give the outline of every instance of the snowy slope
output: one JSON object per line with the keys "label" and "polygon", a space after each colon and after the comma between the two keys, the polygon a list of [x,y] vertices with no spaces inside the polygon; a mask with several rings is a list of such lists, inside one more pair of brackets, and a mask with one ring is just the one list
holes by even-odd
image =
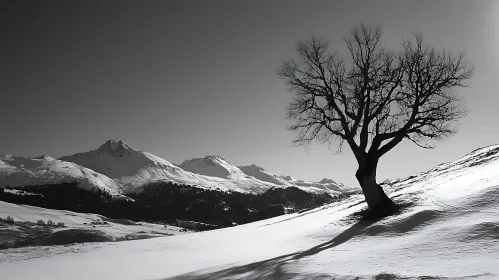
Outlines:
{"label": "snowy slope", "polygon": [[224,178],[208,176],[192,173],[161,158],[149,153],[136,150],[131,147],[122,141],[116,141],[110,140],[97,149],[82,153],[78,153],[74,155],[61,157],[61,160],[70,161],[86,167],[112,178],[124,188],[125,192],[141,191],[140,187],[146,183],[161,180],[171,181],[177,183],[192,185],[204,188],[210,188],[243,192],[262,192],[273,186],[269,184],[248,178],[241,172],[230,178]]}
{"label": "snowy slope", "polygon": [[291,184],[285,180],[273,174],[266,170],[262,167],[252,164],[253,165],[243,166],[238,166],[239,169],[246,174],[250,176],[252,176],[260,180],[278,185],[285,186],[289,186],[293,185]]}
{"label": "snowy slope", "polygon": [[[400,214],[372,223],[357,223],[352,217],[353,213],[365,207],[362,196],[354,195],[344,200],[305,212],[290,214],[241,226],[187,235],[119,243],[91,245],[83,244],[73,246],[8,250],[0,251],[0,270],[7,279],[174,279],[181,280],[206,279],[210,280],[243,279],[373,279],[373,276],[388,273],[412,279],[499,279],[499,204],[499,145],[476,151],[459,161],[446,164],[416,176],[400,180],[387,187],[388,194],[398,202],[414,203]],[[378,279],[403,279],[392,277],[379,277]]]}
{"label": "snowy slope", "polygon": [[308,181],[302,180],[298,180],[288,175],[289,176],[279,176],[279,178],[285,181],[289,184],[301,187],[304,189],[314,189],[323,191],[336,192],[354,192],[361,190],[357,188],[350,188],[340,183],[338,183],[333,180],[325,178],[318,182]]}
{"label": "snowy slope", "polygon": [[244,189],[255,189],[255,192],[262,192],[274,187],[279,187],[276,184],[263,180],[247,174],[224,158],[219,156],[210,155],[203,158],[197,158],[184,161],[184,162],[178,166],[187,171],[201,175],[220,178],[227,179]]}
{"label": "snowy slope", "polygon": [[331,194],[334,194],[346,192],[359,191],[356,189],[352,189],[348,188],[342,184],[336,182],[330,179],[324,179],[319,182],[305,181],[301,180],[297,180],[289,176],[279,176],[275,175],[261,167],[257,165],[254,164],[246,166],[238,166],[239,169],[246,174],[254,177],[262,181],[268,182],[280,186],[284,187],[295,186],[303,190],[316,193],[320,193],[327,192]]}
{"label": "snowy slope", "polygon": [[247,177],[240,169],[229,162],[225,159],[219,156],[210,155],[203,158],[196,158],[184,161],[184,162],[178,166],[187,171],[202,175],[223,178],[230,178]]}
{"label": "snowy slope", "polygon": [[106,176],[74,163],[55,159],[48,156],[43,156],[35,158],[30,158],[7,155],[0,155],[0,185],[5,185],[15,187],[30,185],[36,185],[78,181],[80,187],[89,189],[98,188],[107,191],[113,195],[119,195],[121,191],[120,185]]}
{"label": "snowy slope", "polygon": [[[121,238],[130,235],[137,235],[143,233],[156,233],[172,235],[184,234],[179,231],[181,228],[173,226],[164,227],[163,225],[142,222],[126,224],[117,222],[117,220],[109,219],[101,215],[72,212],[72,211],[48,209],[26,205],[18,205],[0,201],[0,218],[4,219],[8,216],[12,217],[15,221],[36,223],[39,219],[47,222],[49,219],[55,223],[63,222],[66,226],[63,230],[70,229],[95,230],[103,233],[107,236],[113,239]],[[92,222],[102,222],[106,221],[107,224],[92,225]]]}

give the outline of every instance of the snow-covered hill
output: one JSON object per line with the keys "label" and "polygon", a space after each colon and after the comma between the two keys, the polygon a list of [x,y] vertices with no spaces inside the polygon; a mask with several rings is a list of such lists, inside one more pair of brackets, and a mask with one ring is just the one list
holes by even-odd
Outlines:
{"label": "snow-covered hill", "polygon": [[289,176],[278,176],[257,165],[253,164],[246,166],[237,166],[241,171],[248,175],[256,178],[262,181],[268,182],[280,186],[286,187],[291,186],[295,186],[303,190],[312,192],[319,193],[327,192],[332,194],[345,192],[360,191],[360,189],[353,189],[349,188],[342,184],[336,182],[330,179],[325,178],[318,182],[307,181],[301,180],[297,180],[288,175]]}
{"label": "snow-covered hill", "polygon": [[239,169],[246,174],[250,176],[252,176],[260,180],[278,185],[285,186],[289,186],[293,185],[291,184],[285,180],[275,175],[264,169],[264,168],[254,164],[246,166],[238,166]]}
{"label": "snow-covered hill", "polygon": [[[28,205],[19,205],[0,201],[0,218],[4,219],[9,216],[16,222],[27,222],[36,223],[40,220],[46,222],[50,220],[55,223],[64,223],[65,227],[56,230],[69,230],[76,229],[90,232],[95,231],[100,235],[107,237],[110,240],[114,240],[127,237],[138,236],[146,234],[150,237],[165,235],[176,235],[183,234],[180,227],[170,226],[166,227],[162,225],[143,222],[137,223],[125,220],[121,220],[111,219],[101,215],[95,214],[80,213],[64,210],[47,209]],[[15,232],[15,223],[11,229]],[[4,227],[2,230],[6,230]]]}
{"label": "snow-covered hill", "polygon": [[[228,176],[224,178],[220,176],[208,176],[201,174],[192,173],[161,158],[149,153],[136,150],[131,147],[122,141],[117,141],[109,140],[98,149],[69,156],[65,156],[60,158],[62,160],[76,163],[112,178],[119,184],[123,186],[125,193],[130,192],[140,192],[143,184],[155,181],[164,180],[182,184],[194,185],[200,187],[227,190],[232,190],[242,192],[251,192],[260,193],[274,186],[274,185],[259,181],[253,178],[249,178],[240,171],[237,173],[232,170],[227,171],[234,176]],[[226,162],[213,156],[213,162],[217,161],[217,165]],[[217,172],[221,172],[221,169],[213,168]],[[230,169],[230,164],[223,167]]]}
{"label": "snow-covered hill", "polygon": [[72,246],[41,248],[0,250],[0,270],[6,279],[169,279],[183,280],[206,279],[210,280],[241,279],[480,279],[499,279],[499,218],[499,146],[491,146],[474,152],[460,160],[443,165],[415,176],[393,182],[386,189],[389,196],[399,203],[411,204],[402,213],[374,222],[357,222],[353,214],[366,206],[360,194],[313,210],[276,217],[271,219],[229,228],[186,235],[119,243],[81,244]]}
{"label": "snow-covered hill", "polygon": [[338,183],[331,179],[325,178],[318,182],[308,181],[302,180],[298,180],[288,175],[289,176],[279,176],[278,178],[285,181],[289,184],[301,187],[304,189],[308,188],[311,189],[317,189],[318,191],[341,192],[351,192],[360,191],[360,189],[356,189],[350,188],[340,183]]}
{"label": "snow-covered hill", "polygon": [[245,172],[222,157],[218,156],[210,155],[203,158],[197,158],[184,161],[184,162],[178,166],[187,171],[201,175],[226,179],[231,181],[245,189],[251,188],[260,190],[256,192],[264,191],[274,187],[281,187],[281,185],[267,180],[262,180],[259,178]]}
{"label": "snow-covered hill", "polygon": [[196,158],[184,161],[184,162],[178,166],[187,171],[198,174],[203,175],[228,179],[229,178],[234,178],[247,177],[240,169],[225,159],[219,156],[210,155],[203,158]]}
{"label": "snow-covered hill", "polygon": [[246,166],[235,166],[223,157],[210,155],[203,158],[197,158],[185,161],[178,166],[187,171],[198,174],[212,177],[216,177],[230,180],[239,186],[246,189],[252,186],[259,186],[259,190],[266,190],[273,187],[286,187],[295,186],[305,191],[316,193],[322,193],[327,192],[333,194],[348,191],[343,185],[338,184],[332,180],[326,179],[320,182],[310,182],[298,180],[288,181],[273,174],[261,167],[254,164]]}
{"label": "snow-covered hill", "polygon": [[34,185],[51,184],[67,182],[78,181],[80,187],[90,189],[98,188],[106,191],[115,196],[119,195],[122,191],[121,186],[113,180],[106,176],[74,163],[55,159],[46,155],[34,158],[30,158],[7,155],[0,155],[0,185],[15,187],[20,187],[30,185]]}

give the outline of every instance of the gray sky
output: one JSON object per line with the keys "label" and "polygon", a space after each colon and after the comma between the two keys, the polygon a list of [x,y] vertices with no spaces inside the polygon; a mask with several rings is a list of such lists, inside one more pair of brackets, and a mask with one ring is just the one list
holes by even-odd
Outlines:
{"label": "gray sky", "polygon": [[331,40],[333,46],[339,50],[345,48],[342,39],[352,26],[362,21],[382,25],[385,47],[397,48],[402,40],[417,31],[422,32],[429,44],[464,51],[476,67],[471,89],[461,90],[471,112],[460,124],[459,134],[437,145],[436,150],[425,150],[405,141],[380,160],[378,180],[407,176],[460,157],[474,149],[499,142],[496,80],[499,76],[499,1],[207,1],[191,1],[81,2],[13,1],[3,3],[0,10],[1,40],[0,95],[0,153],[28,156],[37,156],[44,153],[56,157],[95,149],[109,139],[123,140],[135,148],[153,153],[175,163],[191,158],[213,154],[222,156],[237,165],[257,164],[276,174],[311,180],[319,180],[326,177],[351,185],[357,185],[354,175],[357,166],[352,154],[346,147],[343,155],[334,155],[335,150],[314,143],[307,152],[303,147],[292,147],[293,132],[286,131],[285,109],[291,97],[275,72],[282,61],[294,55],[295,42],[314,34]]}

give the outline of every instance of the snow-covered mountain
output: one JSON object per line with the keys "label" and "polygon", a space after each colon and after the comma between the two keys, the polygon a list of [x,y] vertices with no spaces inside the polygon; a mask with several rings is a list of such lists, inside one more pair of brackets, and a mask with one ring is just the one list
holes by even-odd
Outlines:
{"label": "snow-covered mountain", "polygon": [[282,178],[279,177],[275,175],[264,169],[264,168],[254,164],[246,166],[238,166],[239,169],[246,174],[250,176],[252,176],[260,180],[278,185],[285,186],[289,186],[293,185],[291,184]]}
{"label": "snow-covered mountain", "polygon": [[141,191],[144,184],[156,181],[167,181],[204,188],[256,193],[260,193],[275,187],[286,187],[295,186],[303,190],[316,193],[328,192],[333,193],[344,192],[345,188],[333,181],[310,182],[277,176],[256,165],[237,167],[225,159],[219,156],[209,156],[184,161],[181,165],[176,165],[164,159],[149,153],[136,150],[123,141],[109,140],[97,149],[55,159],[47,156],[32,158],[9,156],[2,156],[0,163],[0,185],[18,186],[59,183],[71,181],[79,181],[81,186],[87,188],[97,187],[106,190],[115,195]]}
{"label": "snow-covered mountain", "polygon": [[348,192],[356,191],[358,190],[349,188],[342,184],[338,183],[333,180],[325,178],[318,182],[307,181],[294,179],[294,178],[288,175],[286,176],[278,176],[257,165],[254,164],[246,166],[238,166],[238,168],[246,174],[254,177],[260,180],[271,183],[281,186],[286,187],[291,186],[295,186],[301,189],[318,193],[321,193],[325,191],[329,193]]}
{"label": "snow-covered mountain", "polygon": [[474,151],[461,159],[441,165],[426,172],[391,182],[385,188],[387,194],[397,202],[406,206],[402,212],[379,220],[358,220],[357,213],[366,207],[363,195],[355,194],[341,200],[307,211],[289,214],[247,224],[216,230],[179,236],[118,243],[94,243],[0,251],[0,270],[7,279],[32,279],[35,274],[37,279],[175,279],[249,279],[364,279],[469,279],[492,280],[499,279],[498,253],[499,215],[499,144]]}
{"label": "snow-covered mountain", "polygon": [[203,158],[197,158],[184,161],[184,162],[178,166],[187,171],[201,175],[226,179],[231,181],[245,189],[257,189],[261,191],[264,191],[274,187],[281,187],[281,185],[267,180],[262,180],[259,178],[245,172],[222,157],[218,156],[210,155]]}
{"label": "snow-covered mountain", "polygon": [[288,175],[286,176],[278,176],[278,178],[284,180],[289,184],[301,187],[304,189],[316,189],[317,191],[340,192],[351,192],[360,191],[360,189],[356,189],[350,188],[340,183],[338,183],[331,179],[325,178],[318,182],[308,181],[302,180],[298,180]]}
{"label": "snow-covered mountain", "polygon": [[30,185],[34,185],[51,184],[67,182],[78,181],[80,187],[90,189],[98,188],[106,191],[115,196],[120,194],[122,190],[121,185],[116,183],[113,179],[89,169],[74,163],[55,159],[46,155],[34,158],[6,155],[0,155],[0,185],[4,185],[14,187],[18,187]]}
{"label": "snow-covered mountain", "polygon": [[236,178],[247,177],[240,169],[225,159],[219,156],[209,155],[203,158],[197,158],[186,160],[178,166],[183,169],[190,172],[202,175],[227,179],[230,178]]}
{"label": "snow-covered mountain", "polygon": [[262,191],[272,187],[289,187],[294,186],[309,192],[320,193],[327,192],[332,194],[342,192],[349,191],[344,186],[333,181],[334,180],[325,179],[320,182],[310,182],[298,180],[288,181],[275,175],[261,167],[254,164],[246,166],[235,166],[223,157],[210,155],[203,158],[197,158],[185,161],[178,166],[187,171],[202,175],[227,179],[244,188],[251,186],[258,186]]}
{"label": "snow-covered mountain", "polygon": [[[177,166],[161,158],[149,153],[136,150],[131,147],[122,141],[109,140],[98,149],[82,153],[78,153],[74,155],[61,157],[60,159],[66,161],[73,162],[86,167],[105,175],[115,180],[118,184],[122,185],[125,192],[141,192],[141,186],[149,182],[164,180],[182,184],[195,185],[199,187],[227,190],[232,190],[242,192],[251,192],[260,193],[274,186],[275,185],[260,181],[254,178],[250,178],[226,161],[219,157],[207,157],[205,163],[210,166],[210,175],[208,176],[202,173],[194,173],[189,170],[184,170],[183,166]],[[190,168],[198,167],[202,166],[202,161],[191,160]]]}

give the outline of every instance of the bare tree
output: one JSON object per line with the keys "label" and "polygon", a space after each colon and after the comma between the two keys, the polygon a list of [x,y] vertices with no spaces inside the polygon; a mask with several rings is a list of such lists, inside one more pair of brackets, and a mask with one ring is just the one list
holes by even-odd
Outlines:
{"label": "bare tree", "polygon": [[475,67],[466,60],[463,53],[455,53],[444,50],[437,50],[433,47],[426,45],[422,35],[416,34],[412,39],[403,42],[401,50],[394,51],[383,48],[379,43],[382,35],[380,26],[370,26],[361,24],[351,30],[349,36],[344,40],[348,50],[348,59],[344,59],[336,52],[330,52],[328,41],[315,37],[297,44],[298,57],[284,62],[278,70],[279,76],[286,81],[293,98],[289,105],[287,117],[294,121],[289,129],[297,132],[297,137],[293,142],[297,144],[308,144],[314,140],[324,143],[331,143],[337,139],[340,151],[345,141],[353,152],[358,163],[358,169],[355,175],[362,189],[369,208],[376,212],[393,210],[396,205],[376,182],[376,172],[379,158],[391,150],[405,138],[424,148],[433,148],[425,140],[440,140],[456,132],[454,123],[467,113],[455,89],[467,86]]}

